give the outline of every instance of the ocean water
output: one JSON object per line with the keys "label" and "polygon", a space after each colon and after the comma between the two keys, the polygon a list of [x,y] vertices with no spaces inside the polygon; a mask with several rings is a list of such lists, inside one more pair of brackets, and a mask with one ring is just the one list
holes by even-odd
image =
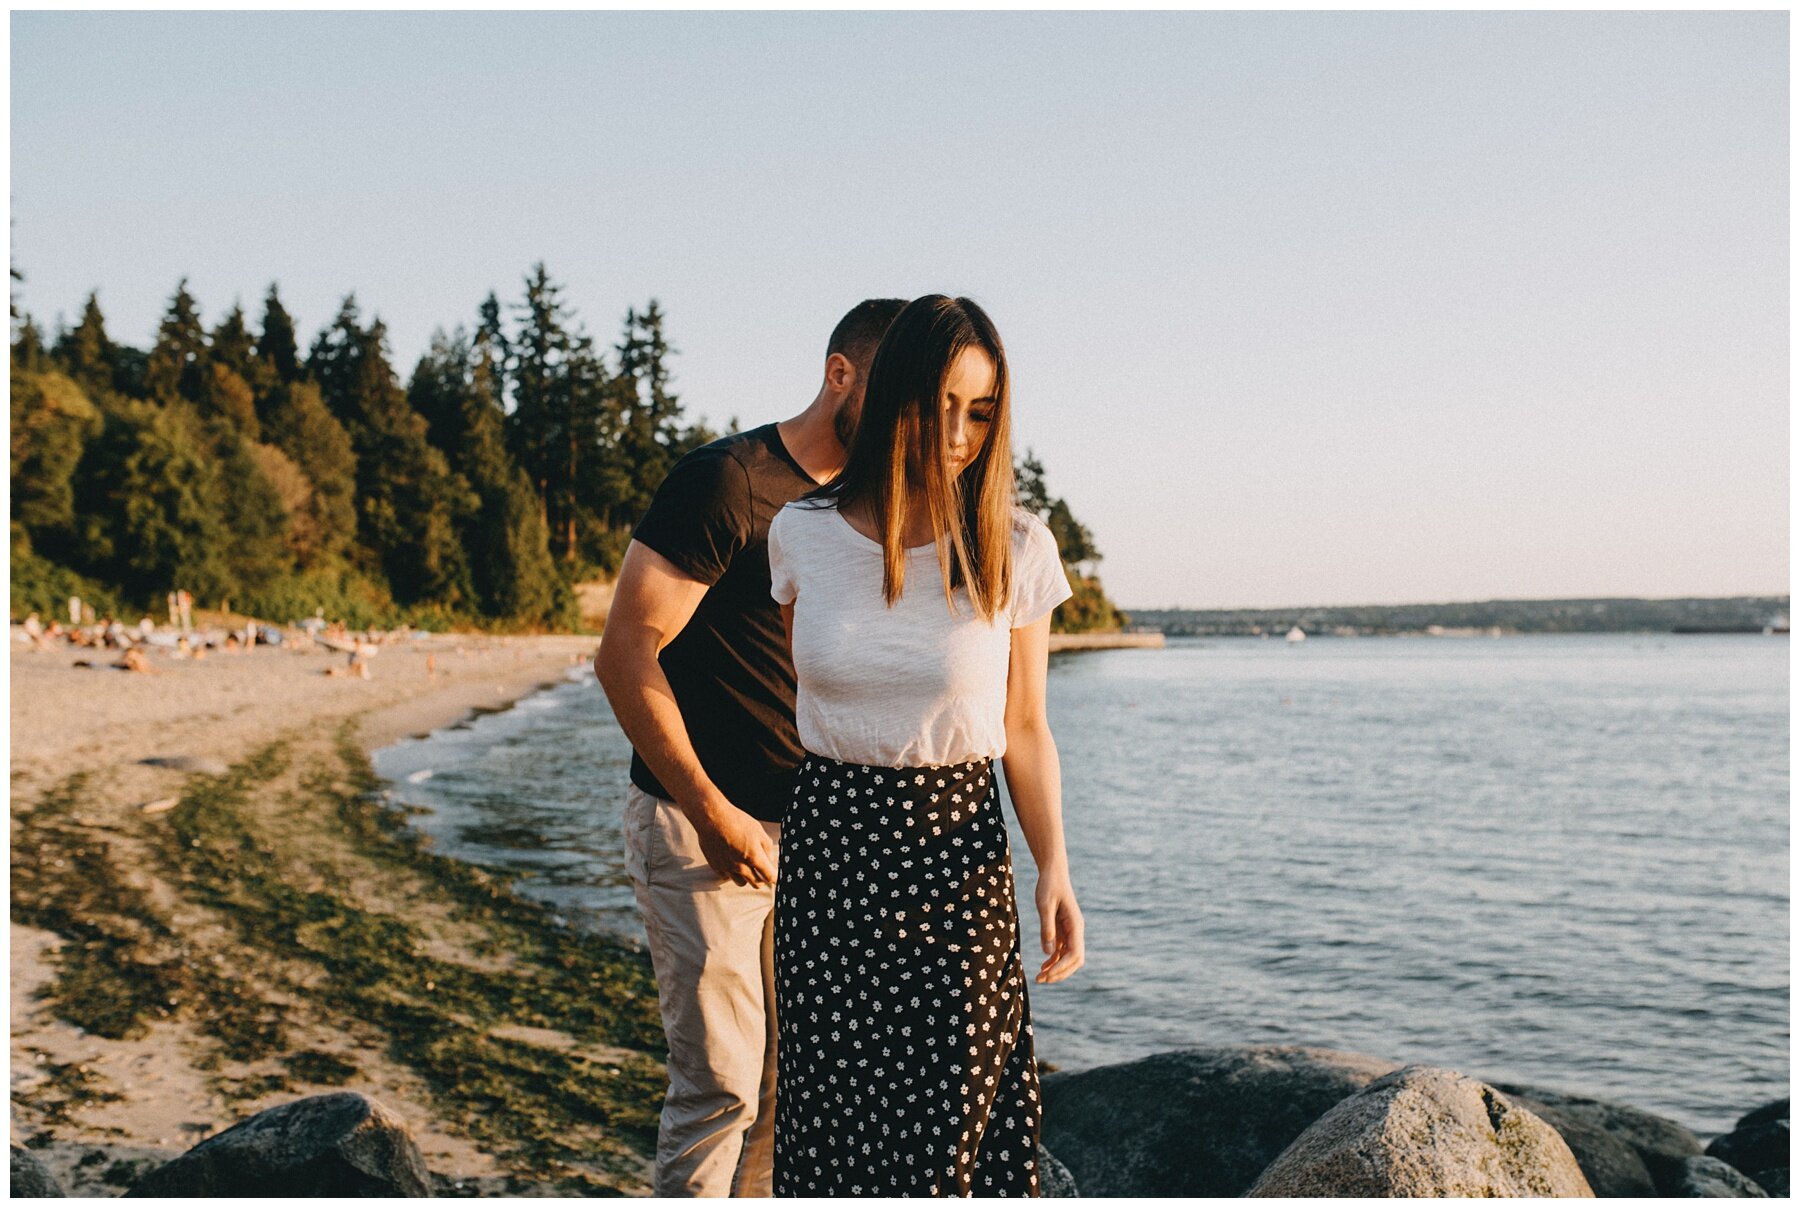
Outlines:
{"label": "ocean water", "polygon": [[[1187,1045],[1305,1043],[1444,1065],[1490,1080],[1532,1082],[1660,1110],[1704,1134],[1728,1129],[1739,1113],[1787,1092],[1789,1039],[1788,639],[1750,636],[1581,635],[1458,639],[1173,639],[1165,649],[1089,652],[1053,658],[1047,692],[1063,766],[1069,859],[1088,926],[1088,965],[1066,984],[1030,988],[1040,1057],[1070,1069]],[[642,938],[619,846],[629,749],[586,667],[563,684],[495,714],[378,752],[376,766],[442,851],[520,875],[522,887],[581,924]],[[1026,967],[1038,964],[1031,858],[1014,826]]]}

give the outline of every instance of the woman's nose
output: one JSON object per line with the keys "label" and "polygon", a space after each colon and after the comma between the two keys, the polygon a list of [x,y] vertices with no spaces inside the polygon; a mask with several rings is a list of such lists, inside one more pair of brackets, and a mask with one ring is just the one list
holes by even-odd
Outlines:
{"label": "woman's nose", "polygon": [[960,450],[966,442],[967,432],[967,426],[965,418],[953,412],[946,418],[945,429],[946,443],[951,450]]}

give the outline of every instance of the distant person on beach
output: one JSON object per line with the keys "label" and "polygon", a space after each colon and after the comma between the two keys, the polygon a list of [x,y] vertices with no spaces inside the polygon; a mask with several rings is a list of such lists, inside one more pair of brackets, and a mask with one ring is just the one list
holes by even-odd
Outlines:
{"label": "distant person on beach", "polygon": [[792,418],[723,438],[681,458],[662,483],[626,551],[595,663],[596,673],[634,750],[624,824],[627,864],[649,939],[668,1047],[669,1086],[660,1121],[653,1194],[660,1196],[770,1195],[775,1093],[773,915],[780,824],[803,753],[795,726],[795,675],[771,585],[766,541],[770,520],[784,504],[832,479],[843,466],[875,347],[904,300],[863,301],[842,318],[829,338],[822,385],[806,409]]}
{"label": "distant person on beach", "polygon": [[1072,592],[1050,529],[1015,501],[1007,360],[996,328],[971,300],[932,294],[912,301],[887,330],[871,366],[861,422],[840,476],[778,512],[767,534],[772,595],[781,605],[797,672],[797,729],[806,754],[784,822],[782,872],[776,891],[775,968],[778,1033],[774,1189],[776,1196],[1036,1196],[1041,1103],[1006,821],[1000,804],[996,761],[1002,761],[1009,794],[1038,871],[1035,895],[1045,956],[1037,981],[1060,982],[1084,964],[1083,926],[1062,837],[1060,762],[1044,709],[1051,613]]}

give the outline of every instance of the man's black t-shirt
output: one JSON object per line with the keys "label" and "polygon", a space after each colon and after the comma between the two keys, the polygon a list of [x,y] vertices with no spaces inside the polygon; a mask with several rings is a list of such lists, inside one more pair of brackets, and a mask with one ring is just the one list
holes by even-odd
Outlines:
{"label": "man's black t-shirt", "polygon": [[[795,724],[796,680],[778,604],[773,601],[766,539],[770,522],[782,506],[817,486],[787,451],[773,423],[712,442],[686,455],[668,473],[632,537],[709,587],[688,624],[662,651],[659,661],[671,687],[696,754],[709,777],[733,803],[760,820],[780,822],[791,794],[793,776],[803,756]],[[667,800],[672,797],[634,750],[630,779],[642,790]]]}

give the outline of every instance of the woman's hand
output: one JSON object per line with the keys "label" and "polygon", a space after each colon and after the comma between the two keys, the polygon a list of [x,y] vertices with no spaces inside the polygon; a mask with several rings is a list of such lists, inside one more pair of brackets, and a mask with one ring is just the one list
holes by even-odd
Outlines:
{"label": "woman's hand", "polygon": [[1035,979],[1041,985],[1063,980],[1081,968],[1085,962],[1084,921],[1067,874],[1040,874],[1036,889],[1036,904],[1040,921],[1042,946],[1046,958]]}

